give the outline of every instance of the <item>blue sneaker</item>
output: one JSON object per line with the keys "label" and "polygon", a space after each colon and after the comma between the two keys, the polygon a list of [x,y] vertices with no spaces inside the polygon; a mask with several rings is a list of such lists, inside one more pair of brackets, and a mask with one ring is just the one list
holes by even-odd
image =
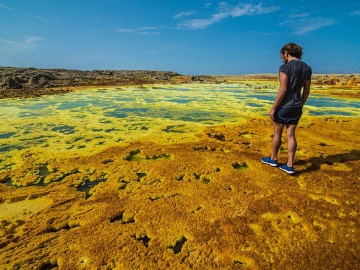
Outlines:
{"label": "blue sneaker", "polygon": [[261,161],[264,163],[274,167],[278,166],[278,164],[277,160],[272,160],[271,157],[266,157],[268,158],[261,158]]}
{"label": "blue sneaker", "polygon": [[288,164],[285,164],[278,167],[283,171],[287,172],[289,174],[294,174],[295,172],[294,167],[290,167],[286,165]]}

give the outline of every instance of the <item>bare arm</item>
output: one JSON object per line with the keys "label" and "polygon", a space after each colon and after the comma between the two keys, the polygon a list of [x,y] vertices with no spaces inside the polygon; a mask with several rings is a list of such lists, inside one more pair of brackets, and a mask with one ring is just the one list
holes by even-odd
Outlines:
{"label": "bare arm", "polygon": [[302,105],[303,107],[308,98],[310,92],[311,80],[307,80],[306,82],[305,80],[302,96]]}
{"label": "bare arm", "polygon": [[274,115],[275,111],[282,101],[286,94],[288,81],[288,77],[284,72],[280,72],[279,76],[280,84],[278,92],[274,102],[273,106],[270,111],[269,115],[272,120],[274,120]]}

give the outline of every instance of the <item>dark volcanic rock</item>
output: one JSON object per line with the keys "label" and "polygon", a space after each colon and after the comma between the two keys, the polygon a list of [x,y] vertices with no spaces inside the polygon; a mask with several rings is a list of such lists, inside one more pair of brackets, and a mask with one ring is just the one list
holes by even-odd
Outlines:
{"label": "dark volcanic rock", "polygon": [[3,89],[22,89],[23,87],[21,79],[12,77],[6,77],[1,79],[0,86]]}
{"label": "dark volcanic rock", "polygon": [[46,87],[48,84],[49,86],[49,81],[56,80],[56,76],[54,74],[50,73],[34,73],[28,78],[27,82],[27,86],[31,88],[44,87]]}
{"label": "dark volcanic rock", "polygon": [[177,73],[168,71],[154,71],[132,70],[103,70],[83,71],[77,70],[55,69],[16,68],[12,67],[0,67],[0,98],[15,97],[28,97],[37,96],[45,94],[56,94],[71,91],[70,89],[60,89],[65,88],[87,86],[126,85],[147,84],[169,82],[174,76],[181,76]]}

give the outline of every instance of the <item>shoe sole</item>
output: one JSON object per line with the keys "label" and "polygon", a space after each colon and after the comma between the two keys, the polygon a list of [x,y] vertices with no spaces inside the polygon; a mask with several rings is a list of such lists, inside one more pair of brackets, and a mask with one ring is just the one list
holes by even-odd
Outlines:
{"label": "shoe sole", "polygon": [[278,165],[279,164],[274,164],[266,162],[262,160],[261,159],[262,163],[269,165],[273,167],[277,167]]}
{"label": "shoe sole", "polygon": [[284,169],[280,167],[279,168],[279,169],[289,174],[295,174],[295,171],[289,171]]}

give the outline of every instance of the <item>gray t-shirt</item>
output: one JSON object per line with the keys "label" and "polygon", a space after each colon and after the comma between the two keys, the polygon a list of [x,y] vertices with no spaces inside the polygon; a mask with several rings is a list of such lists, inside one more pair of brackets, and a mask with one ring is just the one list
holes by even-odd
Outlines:
{"label": "gray t-shirt", "polygon": [[305,81],[310,80],[312,75],[312,71],[311,67],[304,62],[300,60],[293,60],[289,62],[280,66],[279,73],[284,72],[288,77],[288,82],[286,94],[279,106],[282,107],[302,107],[302,95],[301,90],[304,85]]}

